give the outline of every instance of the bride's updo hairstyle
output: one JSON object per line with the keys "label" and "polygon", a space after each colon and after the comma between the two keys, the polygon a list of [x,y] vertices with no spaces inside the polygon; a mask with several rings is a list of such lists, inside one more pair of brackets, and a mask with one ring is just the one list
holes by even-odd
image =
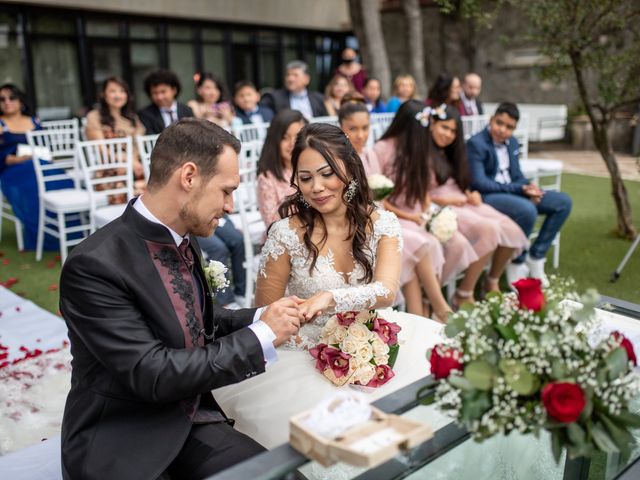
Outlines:
{"label": "bride's updo hairstyle", "polygon": [[[297,181],[298,164],[301,153],[309,147],[322,155],[339,179],[344,183],[343,200],[347,208],[346,215],[349,221],[349,238],[352,238],[353,259],[364,268],[365,276],[359,281],[370,282],[373,278],[372,253],[368,247],[367,233],[372,231],[373,223],[371,218],[374,208],[364,168],[361,160],[348,138],[338,126],[322,123],[313,123],[306,126],[298,133],[292,155],[292,163],[293,173],[291,179],[291,184],[297,192],[285,198],[278,211],[281,218],[296,215],[300,218],[305,229],[303,240],[312,257],[310,275],[315,266],[320,249],[311,241],[316,221],[325,227],[320,246],[327,240],[327,232],[322,215],[312,207],[303,205],[301,201],[302,197]],[[345,195],[351,180],[356,182],[354,194],[350,201],[346,200]],[[339,160],[344,164],[344,169],[340,167]]]}

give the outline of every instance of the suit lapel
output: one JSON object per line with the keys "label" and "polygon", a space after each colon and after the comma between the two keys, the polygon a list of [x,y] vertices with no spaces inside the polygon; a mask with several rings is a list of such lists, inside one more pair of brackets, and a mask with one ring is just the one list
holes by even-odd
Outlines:
{"label": "suit lapel", "polygon": [[488,149],[490,153],[490,157],[491,165],[488,166],[487,172],[488,176],[494,179],[498,171],[498,162],[496,150],[491,137],[488,127],[484,130],[485,140]]}

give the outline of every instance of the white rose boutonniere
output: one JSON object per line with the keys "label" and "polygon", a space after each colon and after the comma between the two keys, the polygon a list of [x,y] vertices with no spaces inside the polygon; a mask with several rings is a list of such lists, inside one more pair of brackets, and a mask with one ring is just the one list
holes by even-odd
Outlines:
{"label": "white rose boutonniere", "polygon": [[229,282],[225,275],[228,269],[224,264],[218,261],[210,260],[204,268],[205,277],[211,289],[214,293],[225,289],[229,286]]}

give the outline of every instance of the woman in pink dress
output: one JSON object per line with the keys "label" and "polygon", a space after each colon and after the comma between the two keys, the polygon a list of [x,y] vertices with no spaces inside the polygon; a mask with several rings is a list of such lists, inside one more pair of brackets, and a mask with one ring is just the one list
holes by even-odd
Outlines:
{"label": "woman in pink dress", "polygon": [[517,224],[508,217],[483,202],[478,191],[470,191],[469,186],[468,162],[459,113],[454,106],[442,106],[435,108],[427,107],[417,114],[420,122],[428,132],[428,158],[430,174],[429,191],[432,201],[442,206],[449,206],[456,212],[458,219],[458,230],[465,236],[472,246],[479,260],[469,265],[464,278],[456,291],[456,303],[474,302],[473,292],[477,281],[487,261],[492,257],[489,273],[485,278],[485,291],[499,291],[499,279],[510,259],[528,246],[528,240]]}
{"label": "woman in pink dress", "polygon": [[344,98],[338,116],[340,127],[348,137],[363,163],[366,175],[382,174],[376,153],[373,149],[366,147],[370,132],[370,115],[366,105],[362,96],[358,94],[347,94]]}
{"label": "woman in pink dress", "polygon": [[291,163],[291,155],[298,132],[308,123],[304,116],[298,111],[286,109],[279,112],[270,124],[258,163],[257,193],[258,207],[264,223],[267,228],[275,221],[280,219],[278,209],[285,197],[296,192],[291,185],[292,168]]}
{"label": "woman in pink dress", "polygon": [[[382,174],[394,181],[395,187],[391,197],[384,201],[385,208],[396,214],[399,219],[403,232],[404,244],[402,259],[403,266],[401,279],[402,291],[407,303],[407,310],[411,313],[418,313],[423,310],[423,289],[426,293],[434,313],[438,320],[445,320],[449,308],[441,293],[441,285],[438,279],[445,281],[466,268],[472,262],[477,260],[476,254],[463,236],[458,232],[444,245],[434,236],[426,230],[426,214],[429,210],[429,197],[427,192],[429,173],[427,158],[427,147],[428,139],[423,128],[414,116],[421,111],[423,106],[419,101],[411,100],[401,106],[389,128],[374,148],[380,162]],[[445,253],[449,253],[449,258],[447,263]]]}

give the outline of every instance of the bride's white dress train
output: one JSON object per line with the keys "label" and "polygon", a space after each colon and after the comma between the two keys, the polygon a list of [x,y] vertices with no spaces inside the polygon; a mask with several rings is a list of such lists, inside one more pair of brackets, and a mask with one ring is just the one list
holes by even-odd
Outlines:
{"label": "bride's white dress train", "polygon": [[[301,327],[297,340],[293,339],[278,350],[279,361],[269,367],[265,373],[238,384],[217,389],[212,394],[228,416],[236,420],[235,427],[268,448],[287,442],[289,433],[288,420],[291,416],[314,406],[323,398],[343,387],[335,387],[314,368],[315,361],[307,350],[318,344],[321,330],[330,316],[325,315]],[[385,292],[384,282],[377,281],[364,285],[359,280],[364,273],[359,263],[348,276],[335,270],[334,255],[330,250],[325,256],[319,256],[313,274],[309,275],[310,262],[307,250],[287,218],[273,224],[263,251],[260,274],[265,275],[265,264],[287,253],[290,258],[290,271],[287,287],[288,294],[308,298],[321,291],[332,290],[338,311],[366,309],[375,304],[377,298],[394,292]],[[386,385],[375,389],[361,389],[371,402],[427,375],[430,371],[425,351],[440,340],[443,326],[426,318],[397,313],[389,309],[380,312],[384,319],[396,322],[402,327],[399,337],[400,351],[394,368],[395,376]],[[400,226],[394,214],[379,210],[368,244],[374,268],[381,249],[392,248],[399,263],[402,244]]]}

